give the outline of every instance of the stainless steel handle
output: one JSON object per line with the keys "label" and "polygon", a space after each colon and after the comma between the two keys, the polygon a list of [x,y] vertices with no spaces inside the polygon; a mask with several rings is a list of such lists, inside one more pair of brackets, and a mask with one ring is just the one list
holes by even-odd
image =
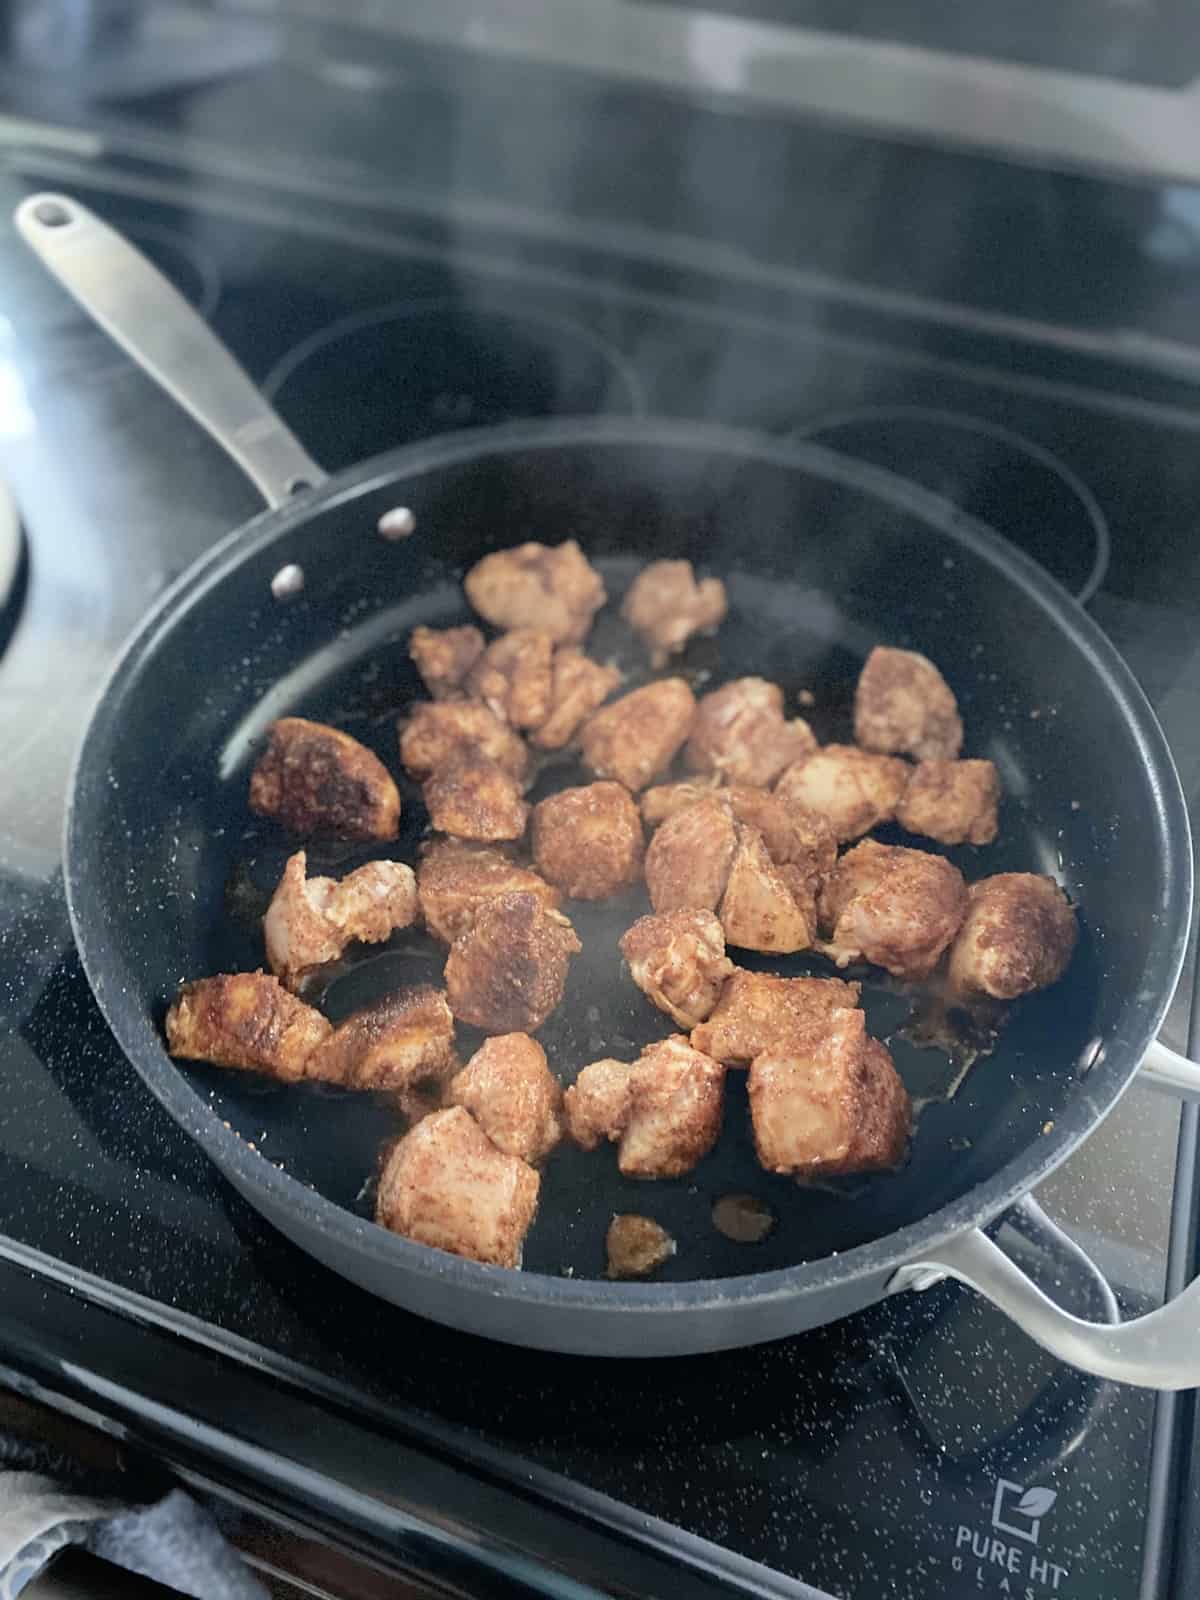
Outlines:
{"label": "stainless steel handle", "polygon": [[45,192],[28,197],[15,210],[15,224],[22,237],[58,281],[109,336],[216,440],[255,484],[271,507],[282,505],[298,490],[321,483],[327,477],[265,400],[236,361],[184,299],[132,244],[71,197]]}
{"label": "stainless steel handle", "polygon": [[1148,1049],[1141,1063],[1137,1081],[1146,1086],[1191,1101],[1200,1101],[1200,1065],[1166,1046],[1161,1040],[1155,1040]]}

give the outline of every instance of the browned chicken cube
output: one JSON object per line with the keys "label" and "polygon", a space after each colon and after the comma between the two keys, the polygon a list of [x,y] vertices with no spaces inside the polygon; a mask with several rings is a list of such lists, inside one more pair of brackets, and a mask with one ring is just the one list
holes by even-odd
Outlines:
{"label": "browned chicken cube", "polygon": [[571,540],[552,548],[533,541],[488,555],[469,570],[463,584],[474,610],[495,626],[503,629],[543,628],[558,642],[579,643],[588,635],[595,612],[604,604],[607,595],[600,575],[590,566],[576,541]]}
{"label": "browned chicken cube", "polygon": [[912,773],[906,790],[896,810],[896,820],[909,832],[928,836],[948,845],[986,845],[994,840],[998,832],[999,777],[994,764],[988,760],[923,760]]}
{"label": "browned chicken cube", "polygon": [[982,880],[970,886],[966,916],[951,949],[949,971],[951,986],[966,994],[984,994],[1000,1000],[1010,1000],[1055,983],[1069,967],[1078,933],[1076,915],[1061,888],[1049,877],[1027,873],[1003,873]]}
{"label": "browned chicken cube", "polygon": [[518,729],[538,728],[546,719],[552,706],[554,640],[547,631],[537,628],[519,628],[505,634],[488,646],[481,659],[470,673],[467,683],[468,691],[481,701],[498,717]]}
{"label": "browned chicken cube", "polygon": [[292,995],[272,976],[257,972],[215,976],[183,984],[165,1019],[168,1050],[174,1056],[263,1073],[288,1083],[303,1080],[311,1054],[332,1034],[331,1024],[317,1011]]}
{"label": "browned chicken cube", "polygon": [[417,887],[421,911],[430,934],[448,944],[472,926],[479,906],[503,894],[531,893],[548,909],[557,910],[561,897],[558,890],[544,881],[534,870],[517,862],[506,848],[468,843],[455,839],[436,839],[427,848],[417,869]]}
{"label": "browned chicken cube", "polygon": [[574,1084],[565,1089],[563,1106],[566,1128],[572,1140],[583,1150],[592,1151],[605,1141],[617,1141],[627,1123],[631,1104],[632,1085],[630,1064],[607,1058],[592,1063],[581,1069]]}
{"label": "browned chicken cube", "polygon": [[613,778],[635,793],[664,772],[687,737],[695,711],[695,700],[689,685],[681,678],[662,679],[626,694],[590,717],[582,729],[582,746],[585,762],[600,778]]}
{"label": "browned chicken cube", "polygon": [[443,1080],[458,1069],[453,1020],[445,994],[428,986],[403,989],[346,1017],[309,1057],[305,1075],[352,1089],[390,1091],[406,1090]]}
{"label": "browned chicken cube", "polygon": [[543,800],[534,808],[532,820],[532,854],[541,874],[571,899],[602,900],[620,892],[640,879],[643,855],[643,835],[638,809],[627,790],[617,783],[601,782],[559,791]]}
{"label": "browned chicken cube", "polygon": [[376,1204],[376,1222],[418,1243],[493,1265],[511,1268],[520,1267],[523,1243],[536,1212],[540,1180],[536,1171],[525,1162],[496,1148],[465,1109],[456,1106],[427,1116],[394,1145],[381,1171]]}
{"label": "browned chicken cube", "polygon": [[687,779],[649,788],[642,793],[639,804],[643,820],[647,828],[654,829],[677,813],[711,796],[716,790],[720,780],[715,776]]}
{"label": "browned chicken cube", "polygon": [[432,828],[454,837],[477,842],[512,841],[524,836],[530,809],[523,799],[519,783],[508,771],[476,750],[464,749],[437,769],[424,785],[423,792]]}
{"label": "browned chicken cube", "polygon": [[693,1047],[729,1066],[746,1066],[757,1056],[825,1024],[834,1011],[859,1007],[860,984],[836,979],[790,978],[738,969],[728,979],[718,1003],[708,1020],[692,1032]]}
{"label": "browned chicken cube", "polygon": [[621,681],[619,669],[593,661],[580,650],[571,646],[560,646],[555,652],[553,660],[551,702],[547,716],[531,735],[532,742],[539,748],[549,750],[561,749],[571,742],[584,722],[599,708]]}
{"label": "browned chicken cube", "polygon": [[324,876],[306,877],[306,851],[298,851],[289,859],[262,924],[269,967],[289,989],[298,990],[315,970],[338,959],[350,942],[378,943],[417,920],[419,909],[415,876],[407,865],[391,861],[371,861],[339,881]]}
{"label": "browned chicken cube", "polygon": [[845,842],[861,836],[875,826],[892,819],[908,784],[911,768],[898,758],[875,754],[852,746],[828,745],[788,769],[781,776],[774,793],[787,804],[825,817],[838,841]]}
{"label": "browned chicken cube", "polygon": [[445,977],[450,1006],[456,1018],[491,1033],[536,1032],[558,1005],[563,996],[570,957],[582,948],[568,919],[559,912],[547,909],[538,895],[517,892],[491,898],[478,907],[472,926],[455,939],[446,962]]}
{"label": "browned chicken cube", "polygon": [[271,724],[268,746],[250,775],[249,806],[258,814],[277,818],[288,830],[300,834],[321,833],[348,840],[390,840],[398,835],[401,804],[396,784],[376,755],[347,734],[326,725],[290,716]]}
{"label": "browned chicken cube", "polygon": [[802,1177],[835,1176],[896,1166],[904,1154],[911,1121],[910,1100],[885,1047],[867,1037],[861,1010],[835,1010],[823,1024],[756,1057],[750,1068],[748,1090],[754,1139],[760,1164],[768,1171]]}
{"label": "browned chicken cube", "polygon": [[735,825],[727,804],[715,795],[671,816],[657,831],[646,850],[645,877],[650,899],[656,913],[685,908],[716,910],[724,893],[737,845]]}
{"label": "browned chicken cube", "polygon": [[410,654],[433,700],[453,698],[463,693],[467,677],[484,652],[485,640],[479,629],[471,625],[441,629],[419,626],[413,630],[409,643]]}
{"label": "browned chicken cube", "polygon": [[522,1032],[489,1038],[448,1085],[446,1103],[465,1107],[498,1149],[534,1165],[548,1155],[562,1137],[562,1089],[548,1067],[546,1055],[540,1044]]}
{"label": "browned chicken cube", "polygon": [[628,1279],[645,1277],[676,1254],[676,1240],[653,1219],[637,1214],[624,1213],[613,1216],[606,1235],[607,1277],[614,1279]]}
{"label": "browned chicken cube", "polygon": [[660,666],[673,654],[682,650],[693,635],[715,633],[728,610],[725,586],[718,578],[707,578],[697,582],[692,563],[686,560],[660,560],[647,565],[633,582],[624,600],[621,613],[650,648],[653,665]]}
{"label": "browned chicken cube", "polygon": [[721,1129],[725,1067],[692,1048],[685,1036],[675,1035],[647,1047],[631,1069],[630,1111],[618,1146],[618,1166],[624,1177],[673,1178],[688,1172],[715,1146]]}
{"label": "browned chicken cube", "polygon": [[920,979],[930,974],[958,931],[966,912],[967,892],[960,871],[943,858],[921,851],[864,840],[842,857],[822,892],[821,917],[830,938],[825,950],[841,967],[861,959],[882,967],[901,979]]}
{"label": "browned chicken cube", "polygon": [[518,780],[524,780],[528,766],[528,751],[522,739],[480,702],[467,700],[432,703],[422,702],[411,707],[409,715],[400,722],[400,756],[405,769],[414,780],[423,782],[454,759],[468,752],[476,752],[496,763]]}
{"label": "browned chicken cube", "polygon": [[790,765],[817,750],[817,742],[804,719],[786,720],[783,713],[784,696],[779,686],[759,677],[739,678],[700,698],[686,752],[687,765],[695,771],[718,773],[726,782],[758,787],[769,786]]}
{"label": "browned chicken cube", "polygon": [[837,858],[837,841],[827,820],[819,814],[788,803],[779,794],[764,789],[735,785],[721,791],[721,797],[729,806],[736,821],[757,829],[762,835],[768,851],[776,865],[802,867],[804,876],[819,879],[831,870]]}
{"label": "browned chicken cube", "polygon": [[729,945],[770,953],[785,954],[808,948],[817,933],[814,904],[810,894],[806,905],[799,904],[767,850],[760,831],[738,823],[736,849],[718,913]]}
{"label": "browned chicken cube", "polygon": [[620,941],[620,949],[628,963],[633,981],[659,1009],[667,1013],[688,1032],[709,1016],[717,1002],[726,979],[735,971],[725,952],[725,940],[719,919],[709,910],[682,909],[643,917],[633,924]]}
{"label": "browned chicken cube", "polygon": [[880,646],[872,649],[860,676],[855,695],[855,740],[865,749],[878,752],[907,754],[918,760],[952,760],[958,757],[962,746],[963,730],[954,695],[938,668],[927,657],[915,652]]}

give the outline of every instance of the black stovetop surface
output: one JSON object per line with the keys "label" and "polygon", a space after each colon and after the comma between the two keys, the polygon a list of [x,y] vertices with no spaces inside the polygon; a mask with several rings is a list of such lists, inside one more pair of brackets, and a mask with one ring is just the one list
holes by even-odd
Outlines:
{"label": "black stovetop surface", "polygon": [[[41,1252],[88,1295],[94,1280],[152,1302],[157,1318],[254,1344],[261,1364],[296,1363],[365,1408],[385,1405],[504,1450],[514,1484],[527,1461],[838,1597],[1022,1593],[995,1558],[993,1518],[1031,1486],[1055,1492],[1036,1550],[1020,1552],[1032,1593],[1133,1600],[1168,1512],[1153,1484],[1155,1397],[1070,1375],[964,1294],[946,1286],[768,1348],[668,1363],[614,1365],[485,1346],[376,1303],[299,1254],[244,1206],[154,1102],[107,1035],[73,949],[60,885],[58,841],[71,752],[107,662],[150,598],[223,532],[257,510],[253,493],[213,446],[89,326],[0,224],[0,464],[22,510],[27,555],[0,662],[0,1069],[0,1258]],[[31,189],[60,186],[133,234],[213,322],[323,464],[331,469],[391,444],[467,425],[565,410],[696,415],[821,436],[909,471],[992,521],[1081,591],[1131,663],[1164,720],[1192,807],[1200,801],[1200,662],[1194,620],[1200,596],[1200,396],[1187,374],[1129,368],[1086,351],[902,313],[893,302],[755,290],[668,264],[547,246],[403,215],[311,205],[194,172],[154,173],[11,143],[0,154],[0,218]],[[1126,1314],[1162,1297],[1180,1116],[1174,1106],[1135,1087],[1101,1134],[1094,1157],[1077,1156],[1041,1197],[1110,1275]],[[1058,1293],[1095,1315],[1088,1284],[1060,1274]],[[1172,1008],[1167,1037],[1183,1046],[1187,995]]]}

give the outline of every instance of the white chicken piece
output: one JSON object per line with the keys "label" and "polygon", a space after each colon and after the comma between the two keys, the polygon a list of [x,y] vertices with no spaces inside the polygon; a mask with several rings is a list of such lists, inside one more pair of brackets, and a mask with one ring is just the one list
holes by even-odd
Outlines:
{"label": "white chicken piece", "polygon": [[557,642],[578,644],[588,635],[595,612],[606,602],[606,591],[599,573],[589,565],[578,543],[571,539],[553,548],[532,541],[487,555],[468,571],[463,584],[472,607],[486,620],[501,629],[535,628],[547,631]]}
{"label": "white chicken piece", "polygon": [[825,886],[821,899],[821,919],[830,936],[824,951],[841,967],[861,959],[882,967],[898,978],[914,980],[929,976],[958,931],[967,910],[967,892],[961,873],[946,859],[921,851],[864,840],[843,856]]}
{"label": "white chicken piece", "polygon": [[1028,873],[1004,873],[985,878],[970,886],[966,915],[951,950],[949,965],[950,987],[966,996],[984,994],[1000,1000],[1011,1000],[1055,983],[1065,973],[1074,951],[1078,932],[1076,915],[1061,888],[1049,877]]}
{"label": "white chicken piece", "polygon": [[710,1017],[692,1032],[693,1047],[731,1067],[744,1067],[761,1054],[824,1027],[835,1010],[859,1008],[860,984],[839,979],[793,978],[738,969],[729,978]]}
{"label": "white chicken piece", "polygon": [[490,1037],[451,1081],[446,1094],[447,1104],[464,1106],[499,1150],[535,1165],[550,1153],[562,1136],[562,1089],[548,1067],[546,1055],[540,1044],[526,1034],[518,1033]]}
{"label": "white chicken piece", "polygon": [[620,941],[620,950],[628,963],[633,981],[659,1009],[667,1013],[682,1028],[689,1031],[710,1015],[734,966],[725,953],[725,940],[720,922],[711,911],[686,909],[643,917],[633,924]]}
{"label": "white chicken piece", "polygon": [[847,842],[892,819],[908,784],[911,768],[898,758],[876,754],[851,746],[831,744],[784,770],[773,792],[787,804],[824,816],[839,842]]}
{"label": "white chicken piece", "polygon": [[622,614],[651,650],[651,662],[656,667],[662,666],[671,655],[682,651],[693,634],[714,634],[727,613],[728,605],[724,583],[712,577],[697,582],[692,564],[689,560],[661,560],[648,564],[631,584],[622,607]]}
{"label": "white chicken piece", "polygon": [[606,1057],[581,1068],[574,1084],[565,1089],[563,1107],[567,1133],[582,1150],[591,1151],[607,1140],[615,1142],[620,1136],[628,1120],[632,1092],[630,1064]]}
{"label": "white chicken piece", "polygon": [[538,1173],[525,1162],[496,1148],[465,1108],[458,1106],[429,1114],[393,1146],[382,1167],[377,1193],[376,1222],[416,1242],[488,1264],[510,1268],[520,1267],[523,1244],[536,1212],[540,1182]]}
{"label": "white chicken piece", "polygon": [[308,1064],[315,1050],[333,1033],[330,1023],[317,1010],[287,992],[275,977],[259,972],[219,975],[183,984],[165,1019],[168,1050],[172,1056],[262,1073],[284,1082],[299,1082],[308,1075]]}
{"label": "white chicken piece", "polygon": [[403,989],[349,1015],[316,1048],[305,1063],[305,1076],[352,1089],[393,1092],[423,1089],[448,1077],[458,1069],[453,1019],[445,994],[428,986]]}
{"label": "white chicken piece", "polygon": [[447,945],[472,926],[479,907],[488,900],[512,893],[530,893],[549,910],[557,910],[562,899],[558,890],[544,881],[535,871],[515,860],[510,850],[500,846],[475,844],[450,838],[433,840],[426,848],[417,870],[417,888],[421,911],[428,932]]}
{"label": "white chicken piece", "polygon": [[412,706],[407,717],[401,720],[399,744],[402,763],[409,775],[417,782],[424,782],[449,763],[469,753],[476,753],[496,763],[520,782],[525,778],[528,766],[528,751],[522,739],[481,702],[466,700],[448,700],[434,703],[421,702]]}
{"label": "white chicken piece", "polygon": [[759,677],[746,677],[734,680],[700,699],[685,755],[688,766],[695,771],[719,774],[725,782],[756,787],[770,786],[786,768],[817,750],[817,741],[804,719],[786,720],[783,713],[784,695],[779,686]]}
{"label": "white chicken piece", "polygon": [[398,837],[401,803],[396,784],[378,757],[350,735],[332,727],[297,717],[284,717],[270,724],[268,747],[252,770],[249,788],[249,808],[261,815],[276,818],[286,829],[298,834],[320,833],[347,840],[390,840]]}
{"label": "white chicken piece", "polygon": [[569,1132],[584,1149],[594,1148],[603,1138],[618,1140],[618,1166],[624,1177],[675,1178],[691,1170],[714,1147],[721,1128],[724,1067],[693,1049],[683,1036],[675,1035],[647,1047],[632,1066],[609,1060],[586,1066],[563,1098]]}
{"label": "white chicken piece", "polygon": [[865,749],[885,753],[904,753],[920,761],[957,759],[962,746],[963,730],[954,694],[934,662],[916,652],[878,646],[868,656],[856,689],[854,718],[856,742]]}
{"label": "white chicken piece", "polygon": [[600,782],[559,791],[542,800],[534,809],[532,821],[532,852],[537,869],[569,898],[591,900],[606,899],[630,887],[640,879],[643,859],[643,835],[638,809],[627,790],[616,782]]}
{"label": "white chicken piece", "polygon": [[519,782],[499,763],[468,747],[461,750],[436,770],[423,786],[423,795],[432,827],[441,832],[467,841],[498,842],[518,840],[525,834],[530,809],[523,799]]}
{"label": "white chicken piece", "polygon": [[736,828],[737,846],[718,913],[729,945],[775,954],[788,954],[810,947],[817,931],[814,912],[800,905],[768,853],[760,830],[739,823]]}
{"label": "white chicken piece", "polygon": [[556,650],[553,659],[551,701],[547,716],[531,734],[531,742],[540,749],[551,750],[561,749],[570,743],[588,717],[599,708],[621,681],[621,673],[617,668],[595,662],[577,648],[563,645]]}
{"label": "white chicken piece", "polygon": [[463,693],[466,678],[484,652],[485,642],[482,633],[474,626],[466,625],[441,629],[419,626],[413,630],[409,643],[409,652],[432,698],[436,700],[456,697]]}
{"label": "white chicken piece", "polygon": [[651,903],[656,913],[688,908],[715,911],[721,902],[737,846],[735,825],[728,805],[717,794],[669,817],[656,832],[645,854],[644,872]]}
{"label": "white chicken piece", "polygon": [[548,716],[552,707],[554,641],[550,633],[541,628],[519,628],[503,635],[488,646],[468,676],[466,688],[499,718],[517,729],[539,728]]}
{"label": "white chicken piece", "polygon": [[932,760],[921,762],[912,773],[906,790],[896,810],[896,819],[908,832],[928,836],[948,845],[970,844],[980,846],[991,843],[997,836],[1000,783],[996,767],[990,760],[968,759],[953,761]]}
{"label": "white chicken piece", "polygon": [[323,876],[306,878],[306,852],[302,850],[290,857],[262,923],[269,967],[290,990],[298,993],[316,970],[338,959],[350,942],[379,943],[416,921],[419,913],[416,880],[409,866],[389,860],[366,863],[339,881]]}
{"label": "white chicken piece", "polygon": [[664,772],[686,739],[693,722],[696,702],[689,685],[681,678],[665,678],[626,694],[593,715],[584,725],[581,737],[584,760],[598,777],[615,779],[635,794]]}

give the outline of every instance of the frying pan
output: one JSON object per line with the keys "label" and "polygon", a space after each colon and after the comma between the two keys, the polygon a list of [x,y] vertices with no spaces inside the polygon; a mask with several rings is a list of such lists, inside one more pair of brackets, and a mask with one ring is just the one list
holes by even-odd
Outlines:
{"label": "frying pan", "polygon": [[[76,762],[65,835],[65,879],[74,932],[93,990],[114,1034],[151,1090],[249,1201],[312,1256],[380,1296],[443,1323],[526,1346],[620,1357],[715,1350],[784,1336],[949,1275],[975,1286],[1060,1357],[1098,1375],[1172,1389],[1200,1383],[1200,1283],[1157,1312],[1121,1326],[1085,1324],[1053,1305],[983,1231],[1060,1163],[1106,1115],[1151,1050],[1150,1072],[1195,1095],[1196,1070],[1152,1041],[1180,971],[1189,924],[1191,860],[1186,810],[1165,740],[1135,680],[1098,628],[1037,566],[981,526],[914,485],[817,447],[684,422],[591,418],[486,429],[403,448],[327,479],[187,305],[125,241],[71,199],[39,194],[16,211],[21,234],[74,297],[246,469],[270,508],[214,547],[163,596],[125,648],[102,692]],[[467,620],[460,577],[484,552],[530,539],[577,537],[616,597],[646,558],[684,556],[727,579],[732,611],[717,640],[694,645],[681,665],[699,684],[755,673],[814,694],[818,734],[847,737],[850,684],[875,641],[921,649],[938,662],[960,698],[971,753],[994,759],[1005,783],[1001,841],[985,850],[949,852],[970,876],[1026,868],[1056,873],[1081,909],[1082,942],[1066,980],[1021,1004],[955,1094],[953,1061],[904,1038],[913,998],[877,981],[864,989],[872,1033],[887,1036],[919,1108],[911,1158],[901,1172],[804,1189],[757,1168],[747,1128],[743,1074],[731,1073],[722,1141],[689,1177],[642,1186],[620,1179],[611,1151],[552,1157],[521,1273],[488,1267],[406,1241],[370,1222],[370,1181],[380,1141],[397,1131],[391,1112],[370,1096],[267,1085],[254,1076],[171,1062],[162,1045],[164,1007],[181,979],[261,964],[259,917],[293,841],[247,812],[246,780],[270,721],[287,713],[327,720],[354,733],[396,768],[395,717],[420,690],[404,646],[412,626]],[[619,902],[570,908],[585,951],[573,964],[566,1000],[539,1036],[563,1077],[600,1054],[630,1058],[666,1025],[622,972],[615,941],[646,903],[634,894]],[[333,977],[321,1001],[334,1020],[390,987],[440,977],[441,951],[413,932]],[[651,1214],[679,1241],[658,1282],[606,1282],[602,1237],[613,1212]],[[732,1242],[712,1225],[712,1204],[729,1193],[754,1194],[776,1217],[758,1244]],[[642,670],[611,605],[592,636],[597,655],[624,651],[632,685]],[[310,843],[310,871],[345,871],[364,857],[351,848]],[[418,792],[407,786],[400,853],[411,859],[425,822]],[[785,972],[822,971],[818,957],[770,962]],[[567,764],[542,780],[553,787],[575,779]]]}

